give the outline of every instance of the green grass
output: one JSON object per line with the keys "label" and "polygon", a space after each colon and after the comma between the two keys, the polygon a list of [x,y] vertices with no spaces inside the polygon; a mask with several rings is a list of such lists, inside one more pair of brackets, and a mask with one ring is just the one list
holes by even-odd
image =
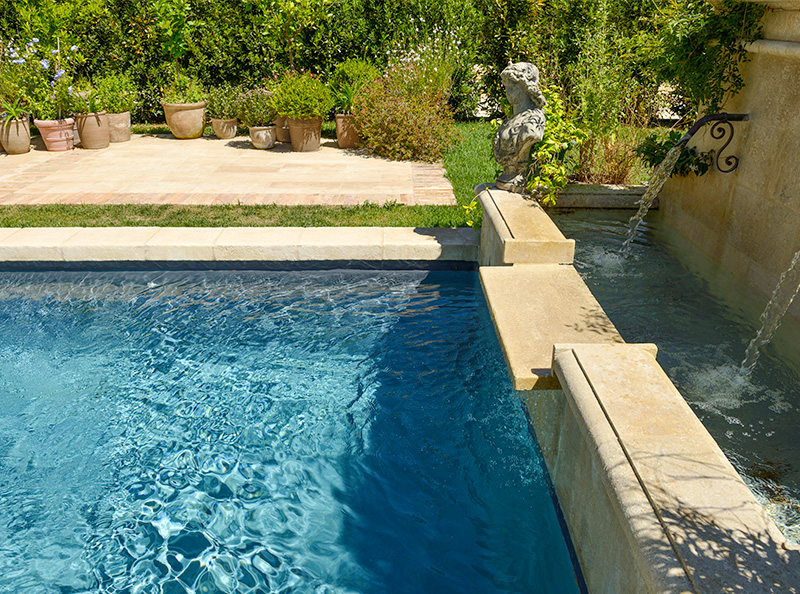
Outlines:
{"label": "green grass", "polygon": [[[462,206],[472,202],[474,185],[493,180],[495,176],[488,124],[480,122],[458,124],[462,137],[461,143],[445,156],[444,163],[459,206],[406,206],[395,204],[380,206],[369,204],[351,207],[248,205],[193,206],[173,205],[0,205],[0,227],[46,227],[161,226],[194,227],[241,226],[296,226],[301,227],[324,226],[449,227],[466,226],[468,218]],[[138,124],[133,127],[135,133],[157,134],[169,132],[165,125],[151,124]],[[474,218],[477,225],[480,221],[479,212]]]}

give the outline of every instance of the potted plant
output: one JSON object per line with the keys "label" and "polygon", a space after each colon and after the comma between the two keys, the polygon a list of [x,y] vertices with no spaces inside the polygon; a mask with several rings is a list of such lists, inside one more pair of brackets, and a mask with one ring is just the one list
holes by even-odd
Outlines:
{"label": "potted plant", "polygon": [[30,129],[29,116],[32,103],[35,98],[38,87],[42,86],[46,77],[41,64],[38,64],[36,44],[30,42],[23,47],[18,47],[13,44],[8,45],[0,55],[0,145],[9,154],[23,154],[30,151]]}
{"label": "potted plant", "polygon": [[230,139],[236,136],[238,122],[237,117],[237,113],[241,92],[239,87],[228,84],[224,84],[219,86],[211,88],[208,94],[207,107],[214,133],[219,139]]}
{"label": "potted plant", "polygon": [[352,112],[353,103],[356,96],[361,90],[365,86],[379,75],[378,69],[374,65],[364,60],[352,59],[339,64],[336,68],[331,80],[331,87],[335,100],[335,117],[337,141],[340,148],[352,148],[359,145],[360,139]]}
{"label": "potted plant", "polygon": [[167,124],[175,138],[182,139],[194,139],[202,136],[205,125],[205,110],[206,103],[202,87],[198,81],[186,75],[177,74],[172,83],[164,89],[162,103]]}
{"label": "potted plant", "polygon": [[105,77],[98,82],[97,89],[99,100],[106,109],[109,127],[109,139],[111,143],[125,142],[131,140],[131,112],[135,105],[138,92],[135,84],[130,76],[126,74],[113,74]]}
{"label": "potted plant", "polygon": [[261,88],[252,90],[242,95],[239,104],[239,118],[244,125],[248,126],[251,141],[255,148],[264,149],[272,148],[276,141],[276,127],[274,122],[276,115],[272,102],[272,93],[265,89]]}
{"label": "potted plant", "polygon": [[290,135],[293,150],[303,152],[319,150],[320,145],[322,116],[328,113],[333,106],[333,97],[329,89],[319,80],[309,73],[287,73],[282,79],[273,96],[273,107],[279,115],[286,116],[289,120]]}
{"label": "potted plant", "polygon": [[110,137],[108,116],[100,102],[100,97],[95,89],[89,87],[82,91],[72,93],[72,109],[74,113],[79,137],[82,148],[92,150],[107,148],[110,142]]}
{"label": "potted plant", "polygon": [[70,78],[62,76],[52,82],[52,88],[38,96],[33,109],[38,118],[34,119],[34,123],[37,128],[48,151],[64,151],[73,149],[73,127],[76,121],[71,117],[66,117],[72,103]]}
{"label": "potted plant", "polygon": [[30,132],[29,115],[18,99],[13,103],[4,100],[0,97],[0,111],[3,115],[0,118],[0,146],[9,154],[23,154],[30,151]]}

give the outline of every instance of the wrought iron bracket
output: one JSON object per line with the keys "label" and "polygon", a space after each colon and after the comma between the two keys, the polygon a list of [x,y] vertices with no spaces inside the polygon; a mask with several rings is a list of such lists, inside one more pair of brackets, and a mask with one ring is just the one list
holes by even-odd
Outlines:
{"label": "wrought iron bracket", "polygon": [[733,155],[728,155],[724,160],[725,167],[720,166],[720,159],[723,153],[733,139],[734,133],[733,121],[747,121],[749,118],[748,114],[738,114],[720,113],[705,116],[699,119],[679,141],[675,145],[683,148],[697,131],[704,125],[709,122],[714,122],[710,132],[713,139],[718,140],[727,139],[719,150],[715,152],[714,163],[717,169],[722,173],[728,173],[734,171],[738,166],[739,162],[739,158]]}

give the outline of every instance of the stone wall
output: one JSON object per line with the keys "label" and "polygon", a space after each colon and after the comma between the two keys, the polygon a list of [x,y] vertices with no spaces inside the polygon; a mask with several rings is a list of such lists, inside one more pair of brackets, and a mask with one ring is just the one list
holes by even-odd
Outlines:
{"label": "stone wall", "polygon": [[[769,296],[800,245],[800,67],[800,0],[775,0],[767,3],[769,7],[765,17],[763,39],[750,46],[752,60],[742,67],[746,87],[724,107],[726,112],[750,114],[749,122],[735,123],[735,137],[723,155],[732,154],[741,158],[737,171],[726,174],[714,171],[703,177],[671,178],[660,195],[661,209],[668,221],[710,256],[765,296]],[[712,139],[708,124],[691,142],[700,150],[719,149],[720,142]],[[796,303],[790,314],[800,322],[800,304]]]}

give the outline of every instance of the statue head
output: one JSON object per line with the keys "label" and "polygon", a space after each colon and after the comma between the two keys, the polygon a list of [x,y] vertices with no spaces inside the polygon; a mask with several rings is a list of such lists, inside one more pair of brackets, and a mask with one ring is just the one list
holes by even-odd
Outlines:
{"label": "statue head", "polygon": [[536,66],[530,63],[524,62],[519,62],[508,65],[501,73],[501,79],[506,91],[509,102],[515,107],[515,113],[520,105],[529,102],[533,104],[533,108],[538,108],[542,107],[547,103],[539,88],[539,72]]}

